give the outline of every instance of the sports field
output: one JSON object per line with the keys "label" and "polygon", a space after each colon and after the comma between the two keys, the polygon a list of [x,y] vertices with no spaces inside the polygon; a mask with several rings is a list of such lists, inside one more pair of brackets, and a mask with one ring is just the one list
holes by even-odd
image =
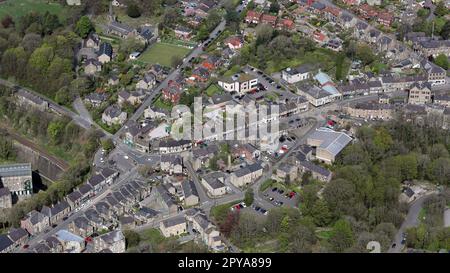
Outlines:
{"label": "sports field", "polygon": [[138,60],[144,62],[153,64],[157,63],[164,66],[171,67],[172,57],[174,56],[178,56],[183,59],[190,51],[190,49],[184,47],[178,46],[162,43],[156,43],[148,49],[140,56]]}
{"label": "sports field", "polygon": [[33,11],[40,13],[44,13],[47,11],[53,14],[57,14],[61,20],[66,14],[66,8],[59,3],[46,0],[8,0],[4,1],[0,1],[0,19],[9,14],[15,20],[20,17]]}

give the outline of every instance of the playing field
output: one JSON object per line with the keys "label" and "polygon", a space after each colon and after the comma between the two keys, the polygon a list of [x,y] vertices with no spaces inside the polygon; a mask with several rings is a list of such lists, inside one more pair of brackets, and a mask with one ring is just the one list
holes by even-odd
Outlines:
{"label": "playing field", "polygon": [[161,43],[157,43],[153,45],[142,54],[138,60],[148,63],[155,64],[157,63],[164,66],[171,67],[172,57],[177,56],[184,58],[190,51],[190,49],[184,47]]}
{"label": "playing field", "polygon": [[0,1],[0,19],[7,15],[12,16],[15,20],[20,17],[33,11],[40,13],[44,13],[47,11],[53,14],[57,14],[61,20],[66,14],[65,7],[58,3],[45,0],[8,0],[4,1]]}

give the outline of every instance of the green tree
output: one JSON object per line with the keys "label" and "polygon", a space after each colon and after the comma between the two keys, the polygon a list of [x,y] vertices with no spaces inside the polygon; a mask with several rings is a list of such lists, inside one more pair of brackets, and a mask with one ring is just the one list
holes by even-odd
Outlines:
{"label": "green tree", "polygon": [[269,12],[274,13],[278,13],[280,9],[280,6],[277,1],[275,1],[270,4]]}
{"label": "green tree", "polygon": [[139,233],[136,232],[131,230],[126,230],[123,232],[124,234],[127,248],[130,248],[138,245],[141,239]]}
{"label": "green tree", "polygon": [[248,188],[245,194],[244,201],[247,206],[251,206],[249,205],[253,204],[254,200],[254,193],[252,188]]}
{"label": "green tree", "polygon": [[56,144],[60,143],[63,135],[64,129],[64,124],[62,121],[56,120],[58,121],[54,121],[50,122],[49,127],[48,125],[47,131],[49,138],[51,142]]}
{"label": "green tree", "polygon": [[102,149],[103,149],[107,152],[109,152],[114,149],[115,146],[112,140],[113,139],[108,138],[106,139],[105,139],[101,141]]}
{"label": "green tree", "polygon": [[329,240],[334,250],[338,252],[342,252],[352,246],[354,242],[354,235],[350,224],[347,220],[340,219],[334,224],[331,236]]}
{"label": "green tree", "polygon": [[127,6],[127,15],[132,18],[137,18],[141,16],[141,12],[139,8],[136,4],[132,3]]}
{"label": "green tree", "polygon": [[448,57],[444,54],[439,54],[434,60],[435,63],[439,66],[446,70],[450,69],[449,68],[449,62]]}
{"label": "green tree", "polygon": [[75,28],[75,32],[83,39],[87,37],[91,31],[94,31],[95,29],[93,24],[87,16],[82,16],[78,21],[76,24]]}
{"label": "green tree", "polygon": [[72,97],[69,91],[68,87],[64,86],[57,91],[55,95],[55,101],[59,104],[63,105],[67,105],[71,103],[73,98]]}
{"label": "green tree", "polygon": [[5,160],[10,160],[15,158],[15,150],[12,141],[6,137],[6,135],[1,134],[0,137],[0,159]]}
{"label": "green tree", "polygon": [[444,1],[440,1],[436,4],[435,13],[436,15],[442,17],[448,14],[449,12],[449,10],[445,5]]}
{"label": "green tree", "polygon": [[311,211],[314,222],[317,226],[327,226],[330,222],[332,220],[332,216],[327,204],[323,199],[317,199]]}
{"label": "green tree", "polygon": [[443,39],[449,39],[450,37],[450,20],[447,20],[441,30],[441,33],[440,34]]}

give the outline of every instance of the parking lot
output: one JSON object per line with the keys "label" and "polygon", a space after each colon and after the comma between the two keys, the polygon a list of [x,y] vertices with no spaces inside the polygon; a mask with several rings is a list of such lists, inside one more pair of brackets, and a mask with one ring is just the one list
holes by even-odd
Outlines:
{"label": "parking lot", "polygon": [[297,202],[298,194],[293,192],[289,192],[282,189],[280,189],[276,187],[272,187],[264,191],[263,195],[266,200],[271,203],[275,206],[279,206],[295,207],[297,206]]}

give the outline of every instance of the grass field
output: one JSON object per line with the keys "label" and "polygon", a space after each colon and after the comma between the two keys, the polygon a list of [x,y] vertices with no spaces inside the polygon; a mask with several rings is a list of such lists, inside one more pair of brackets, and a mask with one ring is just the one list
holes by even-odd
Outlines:
{"label": "grass field", "polygon": [[206,94],[210,97],[211,97],[216,94],[220,94],[222,93],[222,89],[216,84],[211,84],[205,91]]}
{"label": "grass field", "polygon": [[156,43],[144,52],[138,60],[144,62],[153,64],[157,63],[164,66],[171,67],[171,63],[173,56],[177,56],[183,58],[190,52],[190,49],[183,47],[167,44],[160,43]]}
{"label": "grass field", "polygon": [[7,0],[0,3],[0,19],[7,15],[11,15],[15,20],[20,17],[33,11],[40,13],[44,13],[47,11],[53,14],[57,14],[61,20],[66,14],[66,8],[60,4],[55,2],[51,2],[46,0]]}

